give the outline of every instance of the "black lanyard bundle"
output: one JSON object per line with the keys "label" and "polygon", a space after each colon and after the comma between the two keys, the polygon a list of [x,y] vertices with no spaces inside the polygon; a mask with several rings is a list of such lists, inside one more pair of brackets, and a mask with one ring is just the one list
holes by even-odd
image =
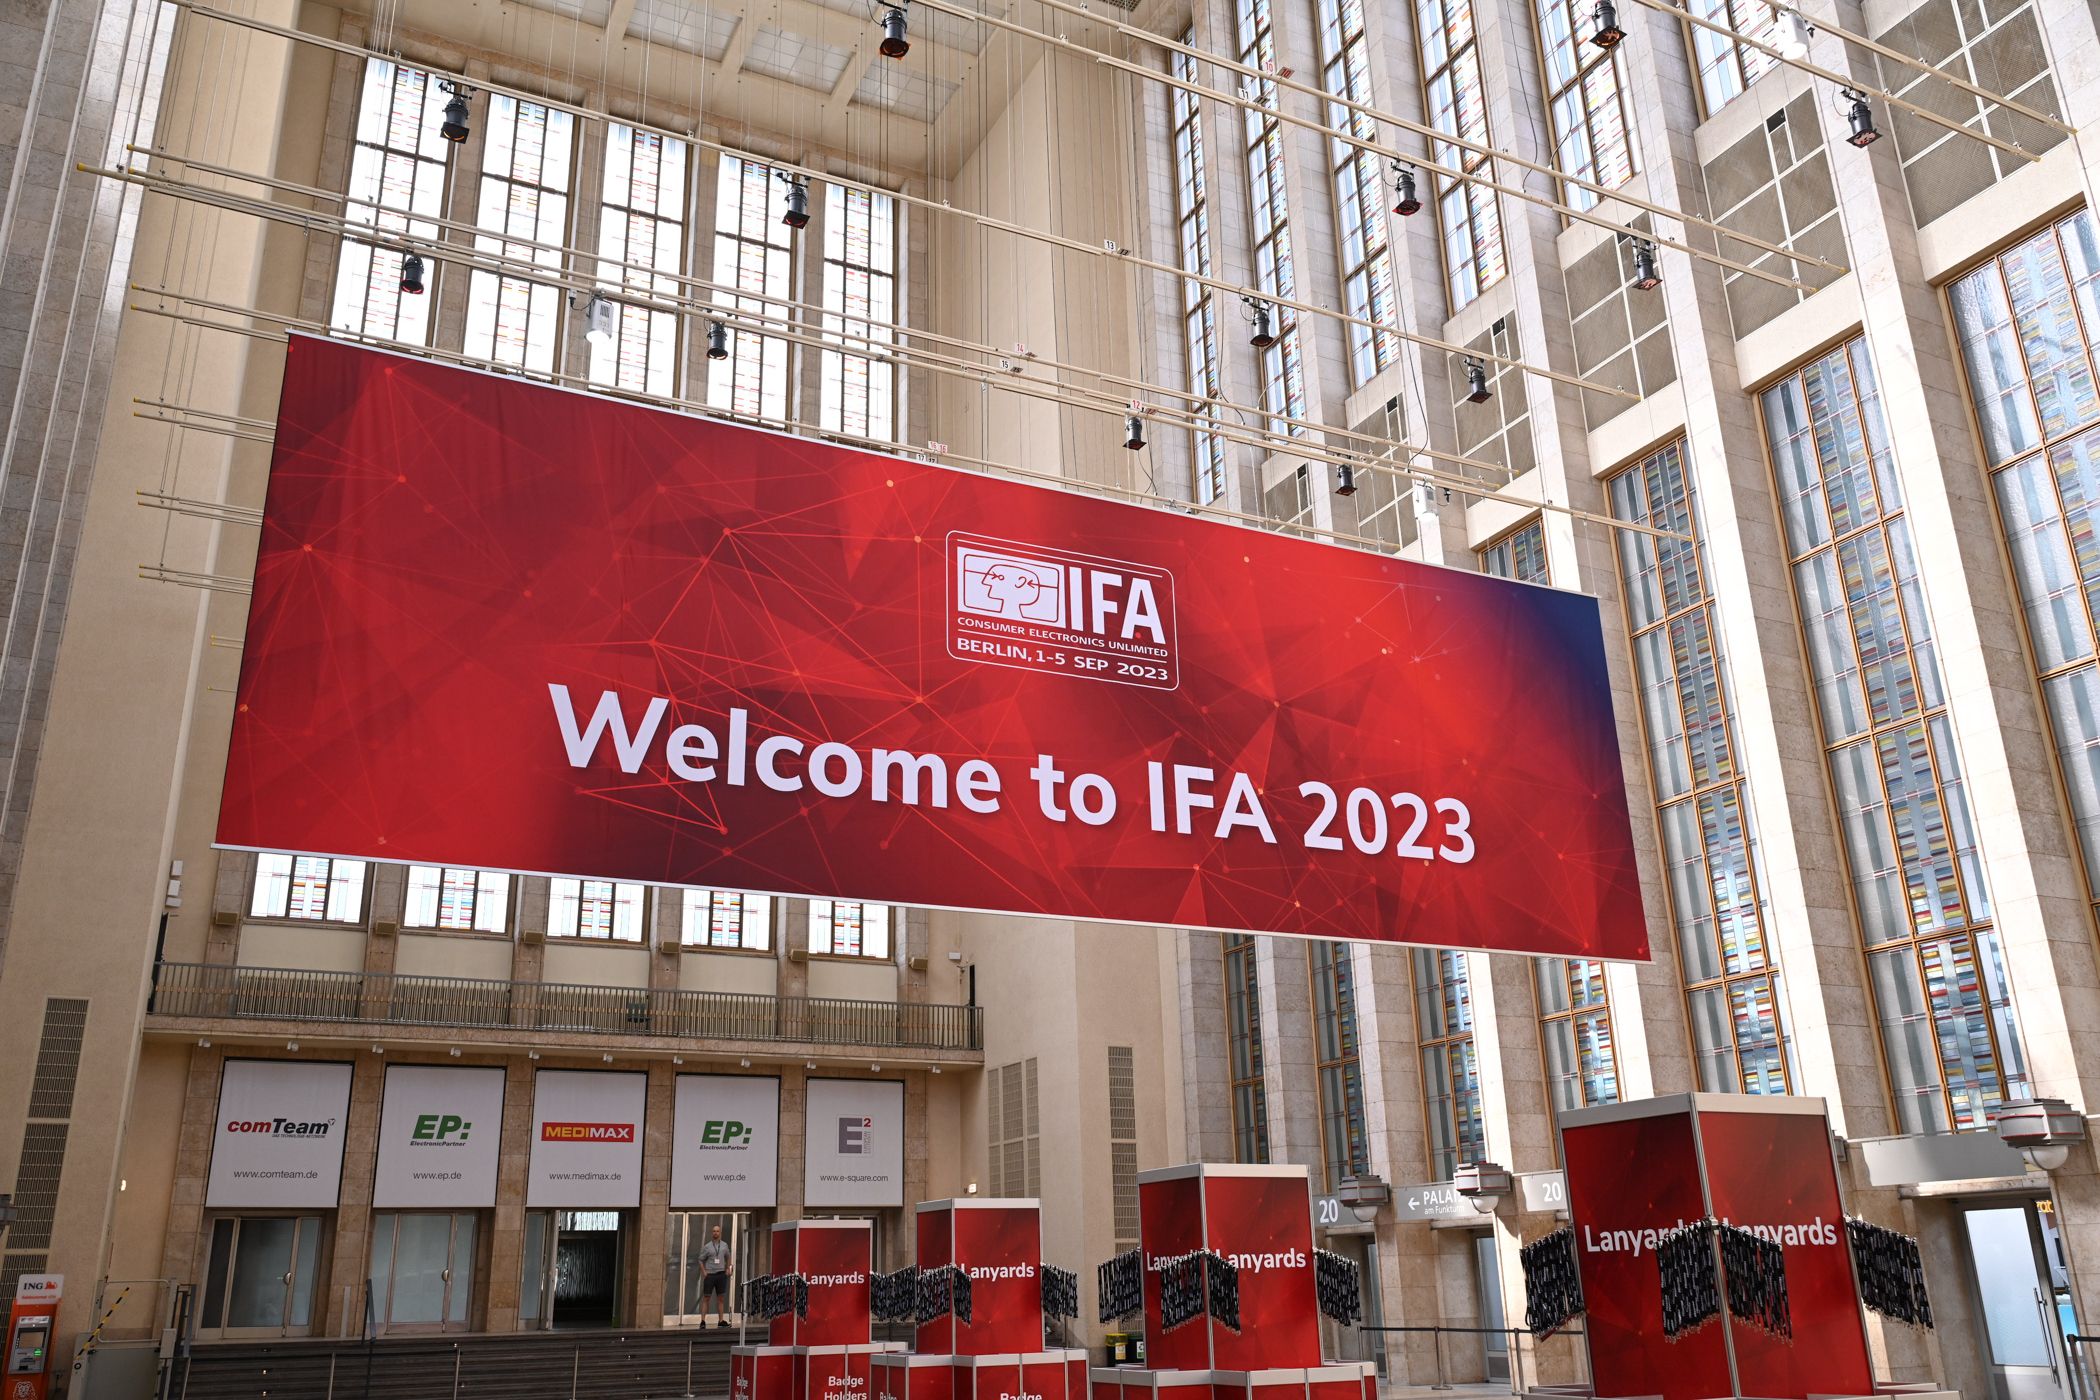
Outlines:
{"label": "black lanyard bundle", "polygon": [[1693,1331],[1720,1315],[1721,1304],[1713,1245],[1713,1221],[1703,1220],[1665,1232],[1655,1250],[1660,1276],[1663,1330],[1666,1340],[1674,1340]]}
{"label": "black lanyard bundle", "polygon": [[1047,1316],[1072,1319],[1078,1318],[1080,1302],[1077,1272],[1046,1264],[1041,1264],[1043,1310]]}
{"label": "black lanyard bundle", "polygon": [[810,1288],[807,1278],[800,1274],[789,1276],[793,1292],[792,1301],[794,1314],[798,1319],[807,1320],[810,1301]]}
{"label": "black lanyard bundle", "polygon": [[1542,1339],[1551,1335],[1585,1309],[1577,1269],[1572,1228],[1564,1227],[1521,1247],[1520,1260],[1526,1291],[1526,1326],[1534,1337]]}
{"label": "black lanyard bundle", "polygon": [[1203,1254],[1208,1282],[1207,1296],[1210,1315],[1214,1320],[1235,1333],[1241,1331],[1240,1300],[1238,1269],[1216,1253],[1205,1250]]}
{"label": "black lanyard bundle", "polygon": [[1158,1266],[1161,1291],[1161,1318],[1163,1330],[1171,1331],[1204,1314],[1207,1306],[1203,1283],[1203,1251],[1193,1251],[1161,1262]]}
{"label": "black lanyard bundle", "polygon": [[908,1266],[892,1273],[873,1275],[871,1279],[871,1314],[878,1321],[897,1321],[914,1318],[916,1311],[916,1269]]}
{"label": "black lanyard bundle", "polygon": [[1344,1324],[1356,1324],[1362,1317],[1361,1281],[1359,1265],[1347,1257],[1324,1250],[1314,1250],[1316,1293],[1319,1309],[1326,1316]]}
{"label": "black lanyard bundle", "polygon": [[1778,1337],[1791,1339],[1792,1333],[1784,1253],[1780,1244],[1729,1224],[1716,1225],[1727,1292],[1727,1303],[1730,1315]]}
{"label": "black lanyard bundle", "polygon": [[1919,1248],[1915,1239],[1863,1220],[1847,1219],[1846,1228],[1862,1303],[1872,1310],[1909,1325],[1933,1328],[1934,1320],[1925,1285]]}
{"label": "black lanyard bundle", "polygon": [[1142,1311],[1144,1304],[1143,1284],[1144,1276],[1141,1250],[1132,1249],[1112,1258],[1098,1267],[1098,1313],[1100,1323],[1107,1324]]}
{"label": "black lanyard bundle", "polygon": [[922,1324],[952,1313],[967,1326],[972,1321],[972,1297],[971,1282],[966,1271],[952,1264],[917,1271],[915,1284],[916,1298],[916,1320]]}
{"label": "black lanyard bundle", "polygon": [[1158,1266],[1161,1285],[1161,1318],[1163,1330],[1170,1331],[1205,1313],[1234,1332],[1241,1330],[1238,1270],[1214,1251],[1197,1250],[1162,1261]]}

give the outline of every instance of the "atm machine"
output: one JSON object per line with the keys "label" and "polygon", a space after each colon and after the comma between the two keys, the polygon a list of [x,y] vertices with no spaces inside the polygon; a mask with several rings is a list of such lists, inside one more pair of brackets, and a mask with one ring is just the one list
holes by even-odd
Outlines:
{"label": "atm machine", "polygon": [[0,1383],[4,1383],[4,1400],[44,1400],[49,1388],[52,1334],[63,1287],[62,1275],[23,1275],[19,1279],[9,1319],[6,1367]]}

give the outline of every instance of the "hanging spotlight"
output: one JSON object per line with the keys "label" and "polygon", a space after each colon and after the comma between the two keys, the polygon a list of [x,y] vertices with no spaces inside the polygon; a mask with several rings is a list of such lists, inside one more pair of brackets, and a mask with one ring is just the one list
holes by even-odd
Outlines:
{"label": "hanging spotlight", "polygon": [[1355,495],[1358,489],[1354,481],[1353,467],[1346,462],[1337,465],[1337,484],[1334,491],[1337,496],[1347,497]]}
{"label": "hanging spotlight", "polygon": [[617,315],[615,304],[601,291],[593,290],[584,310],[585,339],[595,345],[609,345],[614,338]]}
{"label": "hanging spotlight", "polygon": [[1810,40],[1814,33],[1813,27],[1798,11],[1786,10],[1780,12],[1772,31],[1773,44],[1783,59],[1797,62],[1808,57]]}
{"label": "hanging spotlight", "polygon": [[903,4],[885,6],[880,17],[880,25],[882,36],[879,46],[879,53],[885,57],[895,59],[904,57],[909,51],[907,11]]}
{"label": "hanging spotlight", "polygon": [[1634,269],[1631,284],[1635,289],[1646,291],[1654,289],[1660,285],[1661,279],[1658,269],[1656,247],[1646,240],[1637,240],[1634,245]]}
{"label": "hanging spotlight", "polygon": [[1593,29],[1589,40],[1595,47],[1608,51],[1623,41],[1627,35],[1618,23],[1613,0],[1598,0],[1592,12]]}
{"label": "hanging spotlight", "polygon": [[1478,404],[1488,401],[1492,396],[1484,363],[1477,359],[1469,359],[1465,362],[1468,387],[1467,402]]}
{"label": "hanging spotlight", "polygon": [[461,85],[444,82],[443,87],[452,94],[443,110],[440,133],[444,139],[456,144],[465,142],[471,133],[470,118],[470,108],[467,97],[469,89]]}
{"label": "hanging spotlight", "polygon": [[1134,413],[1127,416],[1125,422],[1125,436],[1124,447],[1135,452],[1141,450],[1146,446],[1142,418]]}
{"label": "hanging spotlight", "polygon": [[710,319],[707,324],[706,357],[712,360],[721,360],[730,356],[728,328],[725,321],[718,319]]}
{"label": "hanging spotlight", "polygon": [[1241,299],[1248,309],[1251,328],[1249,342],[1253,348],[1264,351],[1274,346],[1279,338],[1274,329],[1271,309],[1268,304],[1253,297],[1243,295]]}
{"label": "hanging spotlight", "polygon": [[403,258],[399,283],[400,291],[413,295],[423,295],[426,289],[424,260],[417,254],[409,253]]}
{"label": "hanging spotlight", "polygon": [[1415,173],[1412,168],[1395,161],[1393,166],[1396,195],[1395,212],[1404,217],[1415,215],[1423,207],[1417,192]]}
{"label": "hanging spotlight", "polygon": [[806,177],[793,176],[777,171],[775,175],[787,185],[782,223],[789,228],[800,230],[810,223],[808,183]]}
{"label": "hanging spotlight", "polygon": [[1849,103],[1847,116],[1851,134],[1847,138],[1849,144],[1857,148],[1864,148],[1879,140],[1881,135],[1874,124],[1873,115],[1866,93],[1847,88],[1842,90]]}

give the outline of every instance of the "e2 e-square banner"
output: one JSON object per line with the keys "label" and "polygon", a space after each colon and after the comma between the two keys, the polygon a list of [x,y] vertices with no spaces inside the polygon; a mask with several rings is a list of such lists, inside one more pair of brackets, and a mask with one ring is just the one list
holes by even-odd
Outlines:
{"label": "e2 e-square banner", "polygon": [[221,845],[1104,920],[1625,958],[1647,953],[1598,609],[1594,599],[609,400],[327,341],[295,336],[290,346],[218,834]]}

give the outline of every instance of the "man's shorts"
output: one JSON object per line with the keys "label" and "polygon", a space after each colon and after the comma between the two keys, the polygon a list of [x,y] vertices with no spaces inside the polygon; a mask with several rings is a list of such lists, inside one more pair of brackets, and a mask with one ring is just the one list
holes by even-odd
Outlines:
{"label": "man's shorts", "polygon": [[724,1271],[705,1274],[703,1278],[702,1289],[703,1298],[713,1295],[719,1294],[726,1298],[728,1291],[728,1273]]}

